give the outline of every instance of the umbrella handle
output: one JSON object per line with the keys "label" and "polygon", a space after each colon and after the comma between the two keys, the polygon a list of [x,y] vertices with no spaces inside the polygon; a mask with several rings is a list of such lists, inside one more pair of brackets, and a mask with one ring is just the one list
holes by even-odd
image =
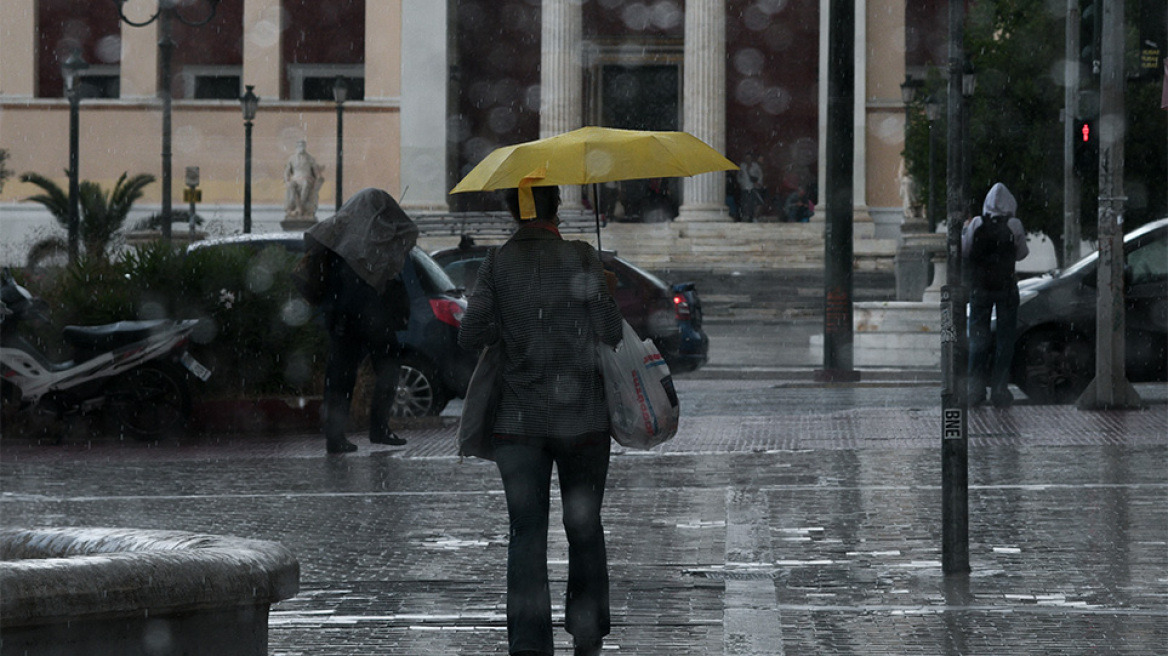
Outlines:
{"label": "umbrella handle", "polygon": [[597,251],[601,251],[601,240],[600,223],[599,210],[598,187],[598,183],[593,183],[592,187],[593,189],[593,204],[597,237]]}

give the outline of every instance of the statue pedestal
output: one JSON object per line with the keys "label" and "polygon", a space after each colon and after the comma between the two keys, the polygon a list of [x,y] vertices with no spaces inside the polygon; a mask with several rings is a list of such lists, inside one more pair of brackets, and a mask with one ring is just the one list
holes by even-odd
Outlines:
{"label": "statue pedestal", "polygon": [[282,230],[286,232],[305,231],[313,226],[318,222],[313,218],[307,218],[287,216],[280,224]]}
{"label": "statue pedestal", "polygon": [[929,270],[934,254],[945,252],[947,235],[940,233],[905,233],[896,254],[895,267],[898,301],[917,301],[921,298],[929,284]]}

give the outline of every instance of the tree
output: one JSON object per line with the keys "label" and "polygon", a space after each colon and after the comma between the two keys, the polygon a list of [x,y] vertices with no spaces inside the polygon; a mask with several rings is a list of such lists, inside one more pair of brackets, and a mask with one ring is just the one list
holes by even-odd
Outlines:
{"label": "tree", "polygon": [[[1065,3],[1042,0],[1000,0],[971,3],[965,36],[966,53],[977,74],[977,89],[967,108],[970,166],[969,186],[971,214],[979,214],[984,196],[994,182],[1004,182],[1018,199],[1020,216],[1030,233],[1043,233],[1053,241],[1056,255],[1062,258],[1063,216],[1062,189],[1063,154],[1062,117],[1064,100],[1061,75],[1066,24]],[[1168,207],[1168,195],[1163,184],[1167,168],[1163,116],[1157,105],[1160,78],[1144,79],[1129,75],[1127,83],[1126,190],[1129,200],[1125,215],[1125,229],[1130,229],[1164,214]],[[920,98],[930,93],[945,102],[945,72],[933,70],[910,110],[905,155],[910,174],[919,182],[928,179],[928,127]],[[1088,170],[1081,179],[1080,225],[1083,237],[1091,239],[1096,229],[1097,176]],[[1134,70],[1139,43],[1133,26],[1127,39],[1129,70]],[[946,158],[941,151],[933,164],[936,180],[946,180]],[[939,183],[936,189],[938,207],[946,207],[946,185]],[[945,134],[944,116],[932,128]],[[1093,83],[1088,71],[1082,78],[1085,89]],[[1139,12],[1128,12],[1129,21],[1135,20]]]}
{"label": "tree", "polygon": [[9,155],[8,151],[5,149],[0,149],[0,192],[2,192],[6,180],[11,176],[12,172],[11,170],[7,169],[6,165]]}
{"label": "tree", "polygon": [[[109,243],[116,232],[121,229],[133,205],[143,194],[144,187],[153,182],[156,177],[143,173],[130,178],[124,172],[119,178],[110,192],[103,191],[98,183],[83,180],[79,186],[78,204],[80,211],[80,239],[88,256],[102,258],[106,257]],[[22,182],[31,183],[41,188],[44,192],[24,199],[42,204],[53,216],[62,227],[68,230],[69,204],[68,194],[50,179],[35,173],[25,173],[20,178]],[[29,256],[29,264],[34,265],[34,254],[38,261],[57,253],[58,247],[65,248],[65,241],[58,237],[43,240],[31,248]]]}

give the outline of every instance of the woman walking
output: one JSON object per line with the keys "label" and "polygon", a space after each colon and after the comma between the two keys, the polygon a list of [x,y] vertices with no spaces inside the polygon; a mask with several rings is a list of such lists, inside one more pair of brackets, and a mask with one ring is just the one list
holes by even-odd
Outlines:
{"label": "woman walking", "polygon": [[610,628],[607,562],[600,514],[610,455],[607,409],[596,357],[597,344],[618,345],[622,335],[622,318],[605,282],[605,274],[596,250],[584,242],[563,240],[558,231],[559,188],[553,187],[524,188],[523,211],[518,190],[509,190],[505,199],[519,226],[513,237],[486,257],[460,329],[459,344],[471,350],[501,341],[503,352],[502,393],[494,425],[494,456],[503,481],[510,522],[507,583],[508,648],[512,655],[552,655],[554,651],[547,558],[551,471],[554,464],[559,476],[569,556],[565,629],[573,636],[576,655],[597,655]]}

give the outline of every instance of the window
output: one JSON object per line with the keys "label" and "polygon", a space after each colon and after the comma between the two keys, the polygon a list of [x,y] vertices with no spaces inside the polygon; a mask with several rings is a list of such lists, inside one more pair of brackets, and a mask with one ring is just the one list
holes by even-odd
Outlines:
{"label": "window", "polygon": [[334,101],[333,87],[337,76],[343,76],[348,84],[347,101],[364,100],[364,65],[290,64],[288,68],[290,99],[295,100],[321,100]]}
{"label": "window", "polygon": [[188,66],[184,67],[180,75],[183,87],[183,98],[192,99],[206,99],[237,100],[242,94],[241,80],[242,72],[241,67],[217,66]]}

